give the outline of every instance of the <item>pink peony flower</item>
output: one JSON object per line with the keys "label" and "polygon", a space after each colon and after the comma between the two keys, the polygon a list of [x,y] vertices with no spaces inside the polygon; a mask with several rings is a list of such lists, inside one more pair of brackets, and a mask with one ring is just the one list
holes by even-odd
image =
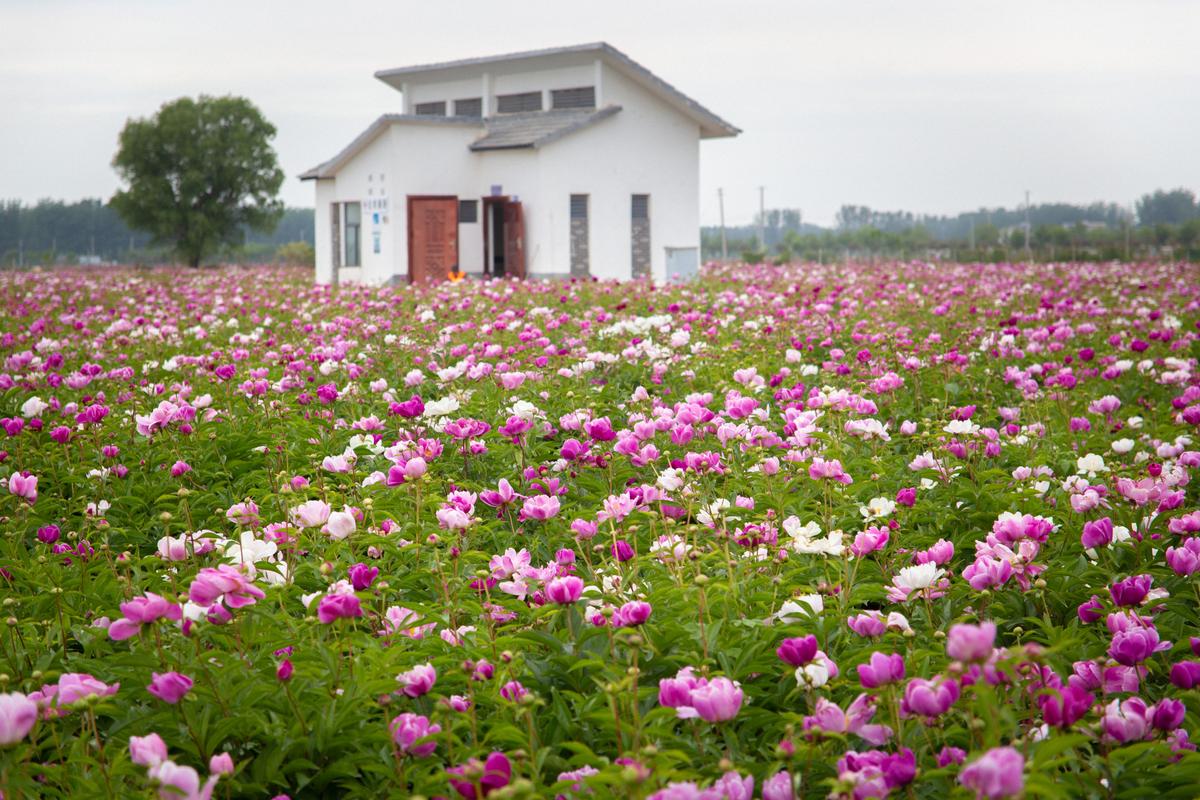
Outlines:
{"label": "pink peony flower", "polygon": [[36,723],[38,716],[38,705],[23,694],[15,692],[0,694],[0,746],[7,746],[23,740]]}
{"label": "pink peony flower", "polygon": [[427,694],[431,690],[437,679],[437,673],[432,664],[427,663],[422,665],[418,665],[403,673],[397,674],[397,680],[401,685],[401,689],[406,696],[414,698]]}
{"label": "pink peony flower", "polygon": [[436,724],[431,724],[428,718],[422,715],[407,712],[399,715],[390,722],[390,730],[392,739],[400,753],[419,758],[425,757],[433,753],[437,746],[437,741],[422,741],[441,732],[441,727]]}
{"label": "pink peony flower", "polygon": [[174,671],[161,674],[152,672],[152,680],[147,689],[153,695],[170,704],[176,704],[189,692],[193,685],[192,679],[180,673]]}
{"label": "pink peony flower", "polygon": [[969,789],[975,791],[977,800],[995,800],[1020,796],[1024,788],[1024,758],[1019,751],[1011,747],[998,747],[987,751],[984,755],[961,771],[958,779],[960,784]]}

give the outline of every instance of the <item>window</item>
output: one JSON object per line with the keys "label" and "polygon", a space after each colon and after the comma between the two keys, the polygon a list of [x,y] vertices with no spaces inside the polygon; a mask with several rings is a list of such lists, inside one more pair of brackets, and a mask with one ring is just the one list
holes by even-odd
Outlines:
{"label": "window", "polygon": [[649,195],[642,194],[640,195],[632,195],[631,211],[633,220],[648,220],[649,216]]}
{"label": "window", "polygon": [[460,224],[467,223],[478,223],[478,201],[474,200],[459,200],[458,221]]}
{"label": "window", "polygon": [[589,253],[590,245],[588,216],[589,196],[585,194],[572,194],[570,196],[569,213],[570,274],[574,278],[585,278],[590,274]]}
{"label": "window", "polygon": [[361,204],[357,202],[344,203],[344,236],[345,250],[344,267],[356,267],[361,266],[361,245],[360,241],[361,223]]}
{"label": "window", "polygon": [[574,194],[570,196],[570,218],[573,220],[586,220],[588,217],[588,195],[582,194]]}
{"label": "window", "polygon": [[467,98],[465,99],[459,99],[454,101],[454,112],[455,116],[476,118],[482,118],[482,98]]}
{"label": "window", "polygon": [[527,92],[523,93],[497,96],[497,113],[514,113],[536,111],[542,110],[542,92]]}
{"label": "window", "polygon": [[631,276],[635,279],[649,276],[651,271],[651,234],[649,218],[649,195],[641,194],[636,194],[631,196]]}
{"label": "window", "polygon": [[595,108],[595,88],[591,86],[551,90],[551,104],[553,109]]}
{"label": "window", "polygon": [[446,116],[446,101],[431,102],[419,103],[415,105],[415,112],[417,115],[430,116]]}

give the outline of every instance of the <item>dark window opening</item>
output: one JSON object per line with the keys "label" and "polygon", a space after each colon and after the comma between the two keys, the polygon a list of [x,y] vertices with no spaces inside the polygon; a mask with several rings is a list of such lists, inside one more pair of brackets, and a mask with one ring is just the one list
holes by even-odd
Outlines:
{"label": "dark window opening", "polygon": [[345,250],[344,267],[356,267],[361,266],[361,245],[360,241],[361,225],[361,204],[357,202],[344,204],[344,234]]}
{"label": "dark window opening", "polygon": [[459,99],[454,101],[454,112],[455,116],[476,118],[482,118],[482,98],[467,98],[465,99]]}
{"label": "dark window opening", "polygon": [[634,194],[632,197],[631,211],[633,220],[648,220],[649,216],[649,195],[642,194],[640,195]]}
{"label": "dark window opening", "polygon": [[433,102],[419,103],[415,105],[415,112],[417,115],[430,116],[446,116],[446,101],[437,101]]}
{"label": "dark window opening", "polygon": [[478,223],[478,218],[477,210],[478,208],[478,201],[474,200],[459,200],[458,222],[461,224],[466,223]]}
{"label": "dark window opening", "polygon": [[595,88],[591,86],[551,90],[551,104],[553,109],[594,108],[596,104],[595,99]]}
{"label": "dark window opening", "polygon": [[491,216],[490,220],[491,232],[491,261],[492,275],[496,277],[504,277],[506,273],[505,245],[506,239],[505,235],[504,204],[498,202],[491,204]]}
{"label": "dark window opening", "polygon": [[497,96],[497,113],[515,113],[537,111],[542,111],[542,92],[527,92],[523,93]]}
{"label": "dark window opening", "polygon": [[574,194],[570,196],[570,218],[585,220],[588,218],[588,195],[584,194]]}

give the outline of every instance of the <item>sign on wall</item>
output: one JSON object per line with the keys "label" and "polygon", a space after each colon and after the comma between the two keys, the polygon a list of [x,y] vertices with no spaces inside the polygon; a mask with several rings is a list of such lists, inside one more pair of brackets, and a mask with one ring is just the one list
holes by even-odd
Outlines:
{"label": "sign on wall", "polygon": [[364,203],[364,208],[369,212],[372,226],[372,253],[381,254],[381,224],[386,224],[388,208],[388,199],[384,197],[368,198]]}

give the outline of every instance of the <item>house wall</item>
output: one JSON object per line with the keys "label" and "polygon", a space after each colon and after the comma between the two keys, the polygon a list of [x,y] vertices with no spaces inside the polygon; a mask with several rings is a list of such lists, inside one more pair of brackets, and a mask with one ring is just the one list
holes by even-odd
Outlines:
{"label": "house wall", "polygon": [[320,179],[313,182],[315,187],[314,236],[314,244],[316,279],[317,283],[331,283],[333,279],[333,264],[331,244],[331,220],[330,207],[335,189],[333,179]]}
{"label": "house wall", "polygon": [[606,104],[621,105],[621,112],[549,145],[539,151],[539,180],[544,208],[539,218],[546,227],[539,240],[548,253],[543,262],[548,273],[566,275],[570,268],[570,235],[569,198],[571,194],[589,194],[590,274],[594,277],[628,279],[631,274],[631,195],[650,194],[651,274],[657,283],[666,280],[666,247],[699,247],[699,129],[697,123],[663,103],[628,78],[605,66],[603,79]]}

